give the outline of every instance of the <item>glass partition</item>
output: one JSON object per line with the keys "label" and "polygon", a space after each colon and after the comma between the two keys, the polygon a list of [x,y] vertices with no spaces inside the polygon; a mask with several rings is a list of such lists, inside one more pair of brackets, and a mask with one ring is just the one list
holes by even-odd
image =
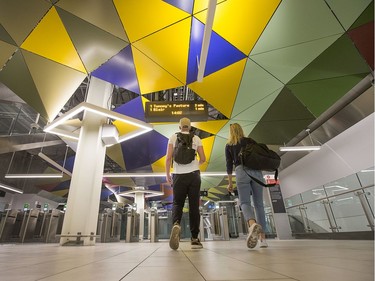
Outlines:
{"label": "glass partition", "polygon": [[374,230],[374,167],[370,168],[337,180],[331,182],[285,199],[284,200],[293,233],[306,233],[345,232],[368,231]]}

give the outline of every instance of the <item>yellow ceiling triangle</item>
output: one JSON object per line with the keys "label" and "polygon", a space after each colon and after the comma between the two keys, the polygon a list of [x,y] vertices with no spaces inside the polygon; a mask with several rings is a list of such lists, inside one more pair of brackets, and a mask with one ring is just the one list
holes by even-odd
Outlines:
{"label": "yellow ceiling triangle", "polygon": [[[136,71],[140,87],[141,93],[145,94],[162,90],[167,89],[178,87],[184,84],[178,80],[169,73],[167,71],[157,64],[144,54],[134,47],[132,45],[133,58],[134,56],[134,62],[136,66]],[[149,78],[152,77],[152,79]]]}
{"label": "yellow ceiling triangle", "polygon": [[206,158],[206,162],[200,166],[200,170],[202,171],[206,171],[209,161],[209,160],[211,156],[212,149],[215,138],[215,136],[212,136],[204,139],[202,139],[202,142]]}
{"label": "yellow ceiling triangle", "polygon": [[153,163],[151,164],[153,172],[165,172],[165,166],[166,156],[163,156],[163,157],[159,159]]}
{"label": "yellow ceiling triangle", "polygon": [[[114,3],[123,24],[126,28],[126,32],[130,41],[134,42],[148,35],[166,27],[187,17],[190,15],[180,9],[173,6],[165,1],[155,0],[139,0],[133,1],[113,0]],[[175,40],[171,41],[172,37],[168,39],[170,43]]]}
{"label": "yellow ceiling triangle", "polygon": [[242,60],[218,71],[208,76],[204,77],[203,82],[194,82],[188,86],[201,97],[223,114],[228,117],[230,116],[233,108],[240,82],[241,82],[242,74],[246,64],[247,58]]}
{"label": "yellow ceiling triangle", "polygon": [[[153,34],[133,43],[134,48],[135,47],[170,73],[180,81],[186,81],[187,66],[188,58],[188,50],[190,39],[191,16],[188,19],[181,21]],[[175,44],[171,44],[170,38],[173,38],[173,42],[178,42],[178,48]]]}
{"label": "yellow ceiling triangle", "polygon": [[206,122],[193,122],[190,124],[194,127],[212,134],[216,134],[226,125],[229,120],[210,120]]}
{"label": "yellow ceiling triangle", "polygon": [[84,66],[61,20],[56,10],[53,6],[50,10],[30,34],[21,46],[24,49],[57,62],[82,72],[86,73]]}
{"label": "yellow ceiling triangle", "polygon": [[[215,12],[215,17],[213,25],[213,30],[244,53],[248,55],[257,41],[280,2],[280,0],[269,0],[265,1],[251,0],[237,0],[235,1],[225,1],[217,5]],[[194,16],[204,23],[205,23],[207,15],[207,10],[202,11]]]}

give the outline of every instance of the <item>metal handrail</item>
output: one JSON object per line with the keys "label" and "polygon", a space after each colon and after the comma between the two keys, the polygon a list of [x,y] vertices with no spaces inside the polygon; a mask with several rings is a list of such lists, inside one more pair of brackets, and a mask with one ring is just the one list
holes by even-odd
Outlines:
{"label": "metal handrail", "polygon": [[339,193],[341,194],[327,196],[323,198],[319,198],[311,201],[306,202],[291,206],[287,207],[284,208],[288,209],[293,208],[308,204],[315,202],[322,201],[320,200],[328,199],[333,197],[337,197],[338,195],[342,195],[357,192],[355,191],[363,190],[367,188],[374,187],[374,184],[359,188],[352,190],[350,190],[345,192]]}

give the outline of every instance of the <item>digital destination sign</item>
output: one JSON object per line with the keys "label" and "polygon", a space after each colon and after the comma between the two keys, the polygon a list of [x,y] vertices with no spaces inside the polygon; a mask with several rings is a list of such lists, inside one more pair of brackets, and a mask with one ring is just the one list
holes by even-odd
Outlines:
{"label": "digital destination sign", "polygon": [[147,122],[172,122],[179,121],[182,117],[186,117],[193,121],[208,121],[208,110],[206,101],[172,101],[174,102],[159,101],[145,102],[145,117]]}

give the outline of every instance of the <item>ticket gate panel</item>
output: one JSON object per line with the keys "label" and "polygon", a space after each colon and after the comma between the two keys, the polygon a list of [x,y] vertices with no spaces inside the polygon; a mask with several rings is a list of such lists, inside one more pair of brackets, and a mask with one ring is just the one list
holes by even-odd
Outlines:
{"label": "ticket gate panel", "polygon": [[12,235],[13,235],[13,231],[16,221],[19,211],[17,210],[11,209],[13,210],[8,210],[4,213],[3,214],[1,221],[0,228],[0,242],[4,242],[9,241]]}
{"label": "ticket gate panel", "polygon": [[27,211],[26,214],[21,230],[21,243],[32,241],[33,241],[34,236],[40,211],[32,209]]}
{"label": "ticket gate panel", "polygon": [[132,209],[127,212],[127,216],[126,233],[126,237],[125,242],[138,242],[139,240],[139,232],[140,216],[136,211]]}
{"label": "ticket gate panel", "polygon": [[[60,215],[62,218],[64,214],[60,210],[54,209],[45,214],[45,221],[43,225],[42,236],[42,240],[46,243],[58,243],[60,239],[61,238],[56,236],[60,219]],[[61,230],[60,233],[58,234],[61,234]]]}

